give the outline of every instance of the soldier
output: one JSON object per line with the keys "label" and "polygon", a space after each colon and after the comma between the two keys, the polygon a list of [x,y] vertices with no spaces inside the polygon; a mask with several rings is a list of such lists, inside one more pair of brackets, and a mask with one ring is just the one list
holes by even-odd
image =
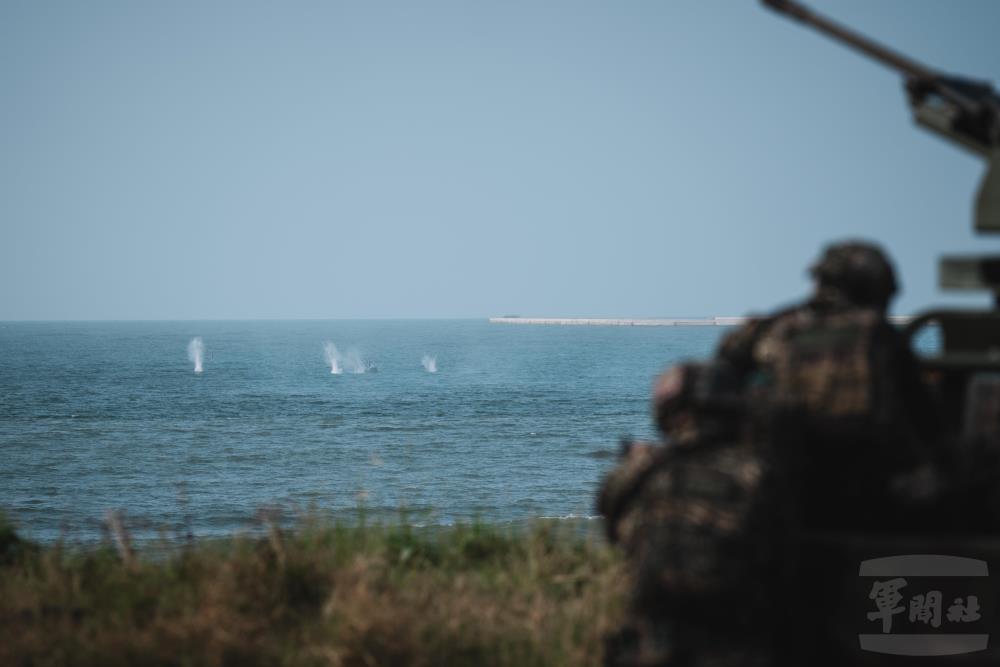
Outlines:
{"label": "soldier", "polygon": [[[789,446],[793,440],[809,450],[801,455],[805,520],[811,526],[858,529],[899,519],[899,503],[905,504],[933,493],[934,481],[927,471],[939,464],[934,446],[939,434],[936,406],[920,378],[918,364],[904,337],[886,320],[886,310],[897,289],[895,273],[884,253],[872,244],[854,241],[830,245],[810,270],[815,282],[815,293],[803,303],[754,321],[723,339],[717,354],[741,372],[756,413],[766,414],[770,428],[767,436]],[[791,449],[784,449],[784,457],[798,455]]]}
{"label": "soldier", "polygon": [[894,270],[883,252],[874,244],[852,241],[830,245],[810,270],[815,282],[815,293],[803,303],[753,321],[723,339],[717,354],[745,374],[751,391],[760,389],[772,403],[786,408],[801,407],[813,414],[846,419],[859,417],[876,426],[887,426],[903,414],[920,425],[921,430],[937,433],[934,408],[919,378],[917,362],[904,338],[886,319],[887,307],[898,289]]}
{"label": "soldier", "polygon": [[[814,636],[797,624],[796,614],[810,602],[797,593],[809,573],[823,572],[822,562],[801,548],[803,533],[824,530],[905,527],[906,511],[928,484],[905,484],[921,477],[912,474],[931,459],[924,444],[936,435],[933,403],[920,382],[916,361],[904,339],[886,320],[886,309],[897,288],[894,271],[883,253],[871,244],[854,242],[831,245],[811,270],[817,284],[813,296],[804,303],[754,321],[724,338],[715,363],[676,367],[662,377],[654,392],[654,414],[668,445],[637,444],[627,448],[623,461],[602,484],[599,502],[611,540],[623,545],[633,585],[626,625],[608,643],[608,665],[750,665],[786,661],[794,665],[800,655],[815,655]],[[776,627],[785,629],[784,644],[775,643]]]}
{"label": "soldier", "polygon": [[627,619],[621,630],[607,641],[606,664],[616,666],[769,664],[771,652],[767,613],[768,585],[780,560],[775,557],[775,525],[780,513],[768,508],[768,495],[776,489],[765,481],[768,475],[765,457],[746,438],[737,378],[726,364],[687,364],[671,369],[660,379],[654,394],[654,413],[668,444],[633,443],[627,446],[621,463],[604,479],[597,507],[605,517],[609,540],[622,546],[628,563],[631,589]]}
{"label": "soldier", "polygon": [[786,611],[780,622],[785,631],[783,643],[776,646],[776,660],[783,664],[848,664],[857,647],[840,640],[831,618],[838,599],[840,577],[857,565],[848,547],[851,535],[904,533],[947,524],[952,511],[945,487],[953,464],[941,446],[936,406],[920,377],[919,367],[906,339],[886,319],[886,310],[898,287],[892,266],[879,248],[867,243],[851,242],[830,245],[810,270],[815,280],[814,294],[803,303],[754,321],[723,339],[718,356],[736,367],[745,384],[749,412],[756,419],[755,446],[768,448],[775,477],[781,480],[773,505],[788,508],[780,536],[786,547],[784,587],[771,591],[771,606]]}

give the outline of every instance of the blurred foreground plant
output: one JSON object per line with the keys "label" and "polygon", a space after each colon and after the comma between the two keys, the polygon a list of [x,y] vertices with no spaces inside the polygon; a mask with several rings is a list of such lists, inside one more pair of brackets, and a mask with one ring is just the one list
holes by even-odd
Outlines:
{"label": "blurred foreground plant", "polygon": [[617,622],[622,603],[622,583],[617,558],[598,538],[571,525],[544,523],[516,530],[481,524],[418,528],[405,523],[344,525],[311,515],[290,531],[273,524],[265,537],[165,545],[155,558],[108,545],[72,550],[57,545],[38,549],[19,538],[11,525],[0,517],[0,664],[49,665],[476,665],[600,665],[602,635]]}

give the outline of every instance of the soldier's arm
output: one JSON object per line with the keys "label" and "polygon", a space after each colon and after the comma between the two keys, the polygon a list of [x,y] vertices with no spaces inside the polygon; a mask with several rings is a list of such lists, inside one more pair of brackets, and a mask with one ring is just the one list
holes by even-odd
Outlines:
{"label": "soldier's arm", "polygon": [[894,383],[905,417],[909,422],[920,442],[926,446],[931,447],[940,442],[943,431],[940,407],[922,377],[918,360],[904,336],[894,327],[887,324],[887,335],[890,339],[889,349],[893,350],[890,360],[891,365],[889,372],[894,379]]}
{"label": "soldier's arm", "polygon": [[914,410],[920,412],[920,418],[929,435],[936,437],[942,433],[942,426],[939,408],[922,376],[918,359],[907,341],[899,332],[894,330],[895,334],[901,341],[901,350],[898,361],[900,374],[906,379],[908,385],[912,387],[912,392],[908,399]]}
{"label": "soldier's arm", "polygon": [[618,522],[628,510],[639,494],[645,481],[653,469],[657,467],[668,455],[668,448],[661,444],[645,442],[622,443],[625,447],[620,463],[606,475],[598,491],[597,510],[605,519],[605,526],[608,538],[613,543],[618,541]]}
{"label": "soldier's arm", "polygon": [[755,366],[754,349],[757,343],[774,322],[775,317],[755,317],[722,338],[716,352],[717,357],[731,363],[735,369],[741,372],[748,372]]}

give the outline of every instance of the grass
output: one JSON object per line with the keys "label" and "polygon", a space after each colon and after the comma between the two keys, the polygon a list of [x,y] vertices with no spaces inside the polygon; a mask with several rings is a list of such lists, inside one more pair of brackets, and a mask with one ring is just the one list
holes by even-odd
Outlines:
{"label": "grass", "polygon": [[477,524],[419,530],[404,523],[341,525],[314,517],[301,520],[293,531],[272,526],[266,536],[221,541],[168,544],[155,555],[136,553],[120,541],[71,551],[59,545],[39,547],[20,539],[11,525],[0,517],[0,664],[5,665],[476,665],[600,665],[602,638],[618,621],[623,605],[624,587],[620,559],[599,538],[564,525],[543,522],[521,530]]}

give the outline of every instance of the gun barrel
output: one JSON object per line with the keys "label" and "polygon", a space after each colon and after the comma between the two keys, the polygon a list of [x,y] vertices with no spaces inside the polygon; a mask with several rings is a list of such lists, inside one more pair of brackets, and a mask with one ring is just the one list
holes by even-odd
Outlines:
{"label": "gun barrel", "polygon": [[929,80],[937,77],[938,73],[922,64],[888,48],[821,15],[793,0],[762,0],[763,4],[778,12],[811,26],[834,39],[845,43],[890,67],[902,72],[911,78]]}

